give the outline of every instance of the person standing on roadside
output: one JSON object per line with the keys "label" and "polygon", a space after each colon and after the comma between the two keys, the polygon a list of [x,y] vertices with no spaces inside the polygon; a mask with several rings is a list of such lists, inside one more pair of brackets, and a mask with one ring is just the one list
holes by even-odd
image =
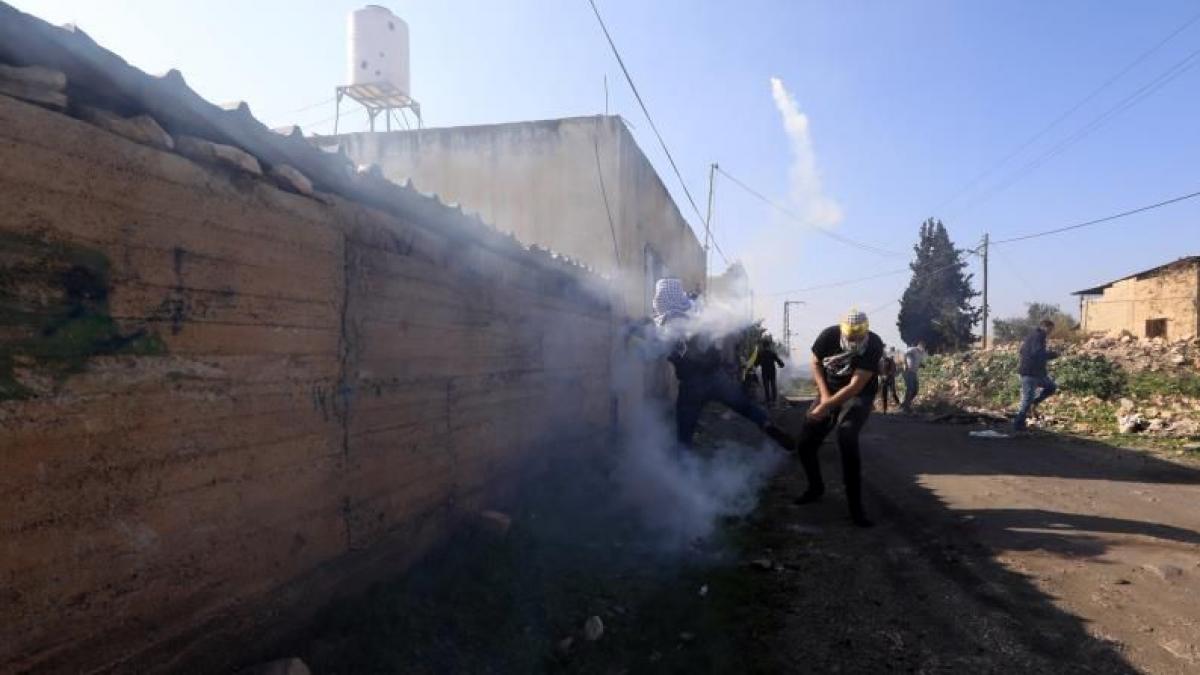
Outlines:
{"label": "person standing on roadside", "polygon": [[1054,380],[1049,376],[1047,367],[1048,361],[1057,357],[1057,353],[1048,349],[1047,340],[1054,327],[1053,321],[1045,319],[1026,337],[1020,349],[1018,369],[1021,383],[1021,395],[1019,407],[1012,424],[1016,431],[1025,431],[1027,427],[1026,420],[1029,411],[1057,391],[1057,386]]}
{"label": "person standing on roadside", "polygon": [[828,327],[819,334],[812,347],[812,371],[820,395],[809,407],[800,430],[797,449],[808,483],[806,491],[795,501],[800,505],[819,501],[825,492],[818,455],[818,451],[825,437],[836,429],[846,494],[851,520],[860,527],[869,527],[874,524],[866,517],[862,501],[859,435],[869,416],[878,387],[877,377],[883,355],[883,344],[879,336],[869,330],[868,317],[860,311],[851,310],[839,324]]}
{"label": "person standing on roadside", "polygon": [[888,400],[889,394],[898,407],[900,402],[897,392],[896,381],[897,365],[892,354],[885,354],[880,363],[880,401],[882,405],[882,410],[885,415],[888,411]]}
{"label": "person standing on roadside", "polygon": [[900,406],[905,413],[911,413],[911,406],[919,392],[919,380],[918,371],[927,357],[924,340],[919,340],[917,344],[904,352],[904,368],[902,374],[906,390],[904,399]]}
{"label": "person standing on roadside", "polygon": [[785,365],[774,350],[771,339],[763,338],[756,352],[755,359],[751,366],[756,366],[760,369],[765,401],[768,406],[774,404],[777,398],[776,365],[781,368]]}

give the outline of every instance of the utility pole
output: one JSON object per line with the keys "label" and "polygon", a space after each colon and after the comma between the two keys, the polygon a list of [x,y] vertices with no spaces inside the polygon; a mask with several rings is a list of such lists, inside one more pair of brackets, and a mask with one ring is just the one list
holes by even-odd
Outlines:
{"label": "utility pole", "polygon": [[705,278],[705,291],[707,291],[710,274],[710,268],[711,226],[714,198],[715,180],[715,173],[718,168],[718,164],[714,162],[710,165],[709,186],[707,213],[705,221],[705,235],[704,250],[705,260],[704,264]]}
{"label": "utility pole", "polygon": [[983,237],[982,252],[982,258],[983,270],[982,277],[983,281],[982,290],[982,318],[983,322],[982,335],[982,347],[985,351],[988,347],[988,316],[989,312],[988,301],[988,270],[989,236],[986,232]]}
{"label": "utility pole", "polygon": [[804,300],[784,300],[784,351],[787,352],[787,358],[792,358],[792,305],[804,305]]}

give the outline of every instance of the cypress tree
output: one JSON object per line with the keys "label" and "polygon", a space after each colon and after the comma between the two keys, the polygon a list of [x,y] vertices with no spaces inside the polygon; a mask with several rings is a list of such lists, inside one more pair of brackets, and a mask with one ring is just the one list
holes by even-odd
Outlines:
{"label": "cypress tree", "polygon": [[931,354],[968,349],[977,338],[971,330],[980,322],[982,310],[972,305],[972,300],[980,294],[971,285],[973,275],[965,272],[967,264],[964,260],[965,251],[955,248],[942,222],[931,218],[922,223],[918,242],[914,247],[915,259],[910,265],[913,275],[900,303],[898,326],[902,340],[911,345],[923,340]]}

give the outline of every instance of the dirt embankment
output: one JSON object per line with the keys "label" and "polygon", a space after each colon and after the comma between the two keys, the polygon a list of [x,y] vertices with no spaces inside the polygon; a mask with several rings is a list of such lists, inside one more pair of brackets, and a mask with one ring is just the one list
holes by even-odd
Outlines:
{"label": "dirt embankment", "polygon": [[[1120,438],[1121,442],[1170,448],[1181,451],[1200,450],[1200,339],[1166,342],[1161,339],[1139,339],[1127,336],[1095,338],[1083,342],[1051,344],[1061,355],[1050,363],[1050,372],[1060,386],[1059,393],[1042,404],[1032,423],[1044,429],[1102,439]],[[922,371],[922,404],[930,409],[945,407],[1010,414],[1018,404],[1017,345],[1005,345],[986,351],[974,351],[932,357]]]}

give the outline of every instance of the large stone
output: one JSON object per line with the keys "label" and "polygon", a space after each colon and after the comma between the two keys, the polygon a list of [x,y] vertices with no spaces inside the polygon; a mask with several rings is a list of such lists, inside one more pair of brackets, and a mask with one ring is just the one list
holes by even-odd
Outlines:
{"label": "large stone", "polygon": [[16,67],[0,64],[0,80],[6,80],[10,82],[23,84],[38,88],[62,92],[65,88],[67,81],[66,75],[62,72],[41,66]]}
{"label": "large stone", "polygon": [[83,107],[80,112],[84,119],[106,130],[139,143],[167,150],[174,149],[175,143],[171,136],[159,125],[155,119],[147,115],[140,115],[129,118],[125,118],[106,110],[90,107]]}
{"label": "large stone", "polygon": [[593,642],[598,640],[604,635],[604,625],[602,619],[598,616],[592,616],[584,623],[583,631],[585,639]]}
{"label": "large stone", "polygon": [[1145,419],[1135,413],[1123,415],[1117,414],[1117,423],[1119,432],[1124,434],[1133,433],[1142,430],[1146,425]]}
{"label": "large stone", "polygon": [[37,84],[0,77],[0,95],[5,95],[45,106],[60,111],[67,107],[68,100],[66,95],[61,91]]}
{"label": "large stone", "polygon": [[259,176],[263,175],[262,169],[255,157],[240,149],[232,146],[214,143],[203,139],[185,135],[175,137],[176,150],[185,156],[203,162],[224,165]]}
{"label": "large stone", "polygon": [[271,167],[269,174],[280,186],[306,196],[312,196],[314,192],[313,184],[304,174],[289,165],[281,164]]}

